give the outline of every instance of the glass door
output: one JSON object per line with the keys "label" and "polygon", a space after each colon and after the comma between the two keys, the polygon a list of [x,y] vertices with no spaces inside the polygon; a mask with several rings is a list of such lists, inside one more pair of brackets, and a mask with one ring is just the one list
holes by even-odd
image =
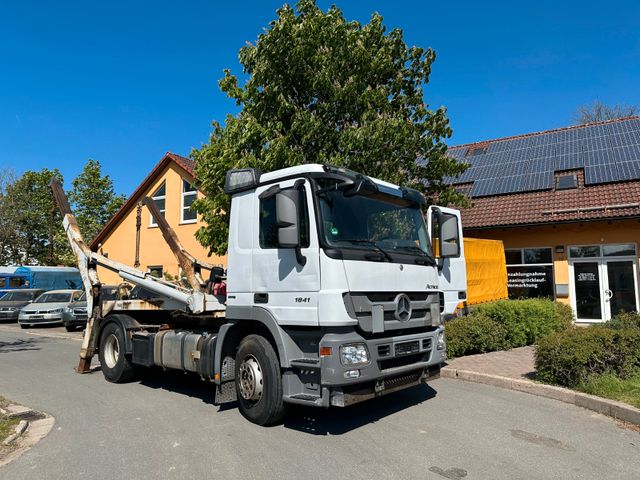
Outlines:
{"label": "glass door", "polygon": [[573,246],[569,248],[569,258],[570,278],[572,293],[572,304],[578,322],[601,322],[606,321],[622,311],[639,311],[637,274],[638,264],[635,244],[610,244],[601,245]]}
{"label": "glass door", "polygon": [[604,317],[601,279],[599,262],[595,261],[593,262],[574,262],[573,267],[574,275],[573,275],[575,295],[574,296],[576,315],[577,321],[602,321]]}
{"label": "glass door", "polygon": [[604,294],[608,319],[623,311],[629,312],[638,310],[637,299],[637,291],[635,277],[635,262],[631,260],[618,261],[606,260],[607,283]]}

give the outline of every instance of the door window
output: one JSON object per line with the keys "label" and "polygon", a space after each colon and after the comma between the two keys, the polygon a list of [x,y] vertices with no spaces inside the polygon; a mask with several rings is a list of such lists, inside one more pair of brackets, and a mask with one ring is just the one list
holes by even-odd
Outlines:
{"label": "door window", "polygon": [[629,261],[607,261],[608,288],[605,293],[609,299],[612,317],[623,311],[630,312],[636,310],[636,297],[633,266],[633,262]]}
{"label": "door window", "polygon": [[594,320],[598,320],[602,319],[602,310],[600,282],[598,262],[582,262],[574,264],[574,277],[576,297],[576,311],[578,319]]}

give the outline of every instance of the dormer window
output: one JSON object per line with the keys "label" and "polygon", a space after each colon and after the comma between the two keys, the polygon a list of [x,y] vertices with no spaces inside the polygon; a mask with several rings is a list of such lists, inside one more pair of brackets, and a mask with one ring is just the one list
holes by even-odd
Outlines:
{"label": "dormer window", "polygon": [[482,155],[487,153],[488,147],[484,146],[472,146],[474,147],[469,147],[466,153],[466,156],[469,156]]}
{"label": "dormer window", "polygon": [[577,174],[562,174],[557,176],[556,183],[556,190],[563,190],[574,189],[578,187]]}

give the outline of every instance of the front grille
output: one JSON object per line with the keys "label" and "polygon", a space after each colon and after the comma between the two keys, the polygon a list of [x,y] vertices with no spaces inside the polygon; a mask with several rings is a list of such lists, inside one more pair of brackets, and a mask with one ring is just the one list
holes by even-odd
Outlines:
{"label": "front grille", "polygon": [[[431,305],[438,304],[440,300],[437,292],[350,292],[343,295],[345,307],[350,317],[358,320],[359,327],[366,332],[373,332],[373,305],[378,305],[382,307],[384,330],[393,330],[431,326],[432,322],[431,313]],[[397,299],[400,294],[405,294],[409,299],[411,307],[411,317],[401,322],[396,316]]]}
{"label": "front grille", "polygon": [[379,345],[378,348],[378,356],[381,357],[389,356],[391,352],[391,346],[387,344],[388,345]]}
{"label": "front grille", "polygon": [[75,308],[73,311],[74,314],[79,315],[86,315],[87,313],[87,309],[85,308]]}
{"label": "front grille", "polygon": [[418,353],[379,361],[379,365],[381,370],[385,370],[393,368],[401,367],[421,362],[426,362],[429,358],[429,352]]}

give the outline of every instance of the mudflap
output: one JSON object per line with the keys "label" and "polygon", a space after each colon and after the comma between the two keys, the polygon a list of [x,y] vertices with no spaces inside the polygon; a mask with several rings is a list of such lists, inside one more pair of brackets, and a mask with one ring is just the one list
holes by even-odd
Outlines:
{"label": "mudflap", "polygon": [[216,387],[214,398],[214,404],[218,406],[223,404],[237,401],[237,394],[235,384],[235,359],[230,356],[225,356],[222,362],[220,383]]}

